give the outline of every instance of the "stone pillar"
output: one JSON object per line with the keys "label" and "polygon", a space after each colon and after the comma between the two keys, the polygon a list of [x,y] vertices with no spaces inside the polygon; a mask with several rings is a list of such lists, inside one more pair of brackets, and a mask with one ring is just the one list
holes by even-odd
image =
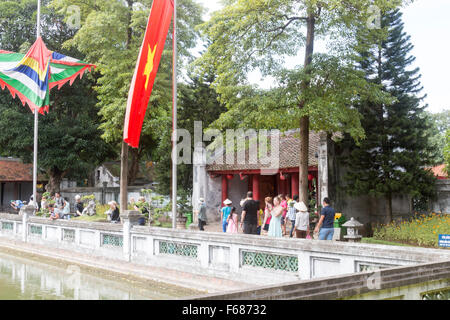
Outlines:
{"label": "stone pillar", "polygon": [[289,177],[286,177],[284,181],[284,184],[285,194],[290,194],[288,195],[292,196],[292,191],[290,191],[290,184]]}
{"label": "stone pillar", "polygon": [[319,155],[318,164],[318,180],[319,204],[321,204],[324,198],[329,196],[328,189],[328,153],[327,136],[326,132],[321,132],[320,137],[318,151]]}
{"label": "stone pillar", "polygon": [[198,203],[200,198],[204,198],[206,201],[207,191],[207,182],[206,159],[206,153],[204,147],[200,144],[195,147],[193,157],[193,182],[192,203],[194,216],[193,217],[193,224],[198,224],[198,213],[199,207]]}
{"label": "stone pillar", "polygon": [[299,195],[299,176],[298,172],[293,172],[291,176],[291,189],[292,197],[296,195]]}
{"label": "stone pillar", "polygon": [[310,252],[306,251],[303,250],[298,253],[299,269],[299,275],[301,280],[310,280],[311,278],[311,264],[312,264]]}
{"label": "stone pillar", "polygon": [[248,186],[248,190],[246,191],[252,191],[253,189],[253,175],[250,175],[249,173],[248,178],[248,182],[247,180]]}
{"label": "stone pillar", "polygon": [[260,200],[260,195],[259,191],[260,183],[260,175],[255,174],[255,175],[252,176],[252,185],[253,199],[256,200]]}
{"label": "stone pillar", "polygon": [[102,184],[101,199],[101,204],[103,204],[103,206],[106,202],[106,194],[107,182],[103,182]]}
{"label": "stone pillar", "polygon": [[278,194],[282,194],[286,195],[287,192],[286,187],[286,178],[280,176],[280,174],[277,174],[277,178],[279,186],[279,189]]}
{"label": "stone pillar", "polygon": [[277,173],[276,176],[276,187],[275,194],[277,195],[281,193],[281,182],[279,173]]}
{"label": "stone pillar", "polygon": [[138,224],[138,219],[143,216],[139,211],[129,210],[125,210],[125,212],[120,215],[121,220],[123,225],[123,253],[125,261],[129,262],[131,259],[131,247],[132,243],[131,234],[131,227]]}
{"label": "stone pillar", "polygon": [[22,215],[22,240],[23,242],[27,242],[28,240],[28,218],[29,216],[34,214],[35,208],[33,205],[26,205],[28,206],[23,206],[20,210],[19,214]]}
{"label": "stone pillar", "polygon": [[222,204],[228,197],[228,185],[227,176],[228,175],[224,174],[222,176]]}
{"label": "stone pillar", "polygon": [[240,256],[241,252],[240,248],[236,245],[235,244],[231,244],[230,249],[230,255],[229,253],[230,260],[229,258],[230,271],[233,273],[238,273],[240,270]]}

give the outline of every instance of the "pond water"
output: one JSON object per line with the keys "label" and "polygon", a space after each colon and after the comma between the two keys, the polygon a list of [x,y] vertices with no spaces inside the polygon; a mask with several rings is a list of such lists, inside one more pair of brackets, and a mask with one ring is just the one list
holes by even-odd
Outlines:
{"label": "pond water", "polygon": [[0,300],[129,300],[160,300],[180,298],[198,294],[200,292],[168,284],[152,281],[120,278],[119,276],[101,274],[101,270],[93,271],[74,265],[66,265],[60,262],[50,261],[45,261],[34,256],[24,255],[16,253],[7,252],[0,250]]}

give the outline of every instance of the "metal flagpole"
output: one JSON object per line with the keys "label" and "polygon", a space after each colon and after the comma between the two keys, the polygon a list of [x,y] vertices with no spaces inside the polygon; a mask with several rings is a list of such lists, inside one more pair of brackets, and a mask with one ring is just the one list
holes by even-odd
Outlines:
{"label": "metal flagpole", "polygon": [[172,113],[173,118],[172,151],[172,228],[176,229],[177,205],[177,45],[176,28],[177,6],[177,2],[178,1],[174,0],[173,25],[173,115]]}
{"label": "metal flagpole", "polygon": [[[36,108],[34,111],[34,152],[33,173],[33,198],[34,204],[36,207],[37,201],[37,161],[38,139],[38,111]],[[37,35],[36,39],[40,37],[40,14],[41,2],[42,1],[38,0],[37,13]]]}

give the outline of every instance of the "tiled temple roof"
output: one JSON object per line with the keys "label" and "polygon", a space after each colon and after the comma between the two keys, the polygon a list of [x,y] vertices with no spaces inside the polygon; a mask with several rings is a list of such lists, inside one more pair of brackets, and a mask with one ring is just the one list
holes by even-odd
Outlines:
{"label": "tiled temple roof", "polygon": [[[294,168],[299,166],[300,150],[299,130],[292,130],[284,133],[280,133],[279,162],[279,168]],[[234,156],[235,158],[234,164],[226,164],[226,155],[223,156],[223,164],[213,163],[207,166],[207,171],[225,171],[248,170],[256,170],[270,167],[270,164],[261,164],[259,160],[258,162],[253,164],[249,163],[249,159],[248,154],[249,152],[248,147],[245,152],[246,156],[246,160],[244,164],[238,164],[236,151]],[[318,149],[320,138],[319,133],[310,131],[309,138],[309,147],[308,166],[318,166]],[[270,146],[270,141],[268,145]]]}
{"label": "tiled temple roof", "polygon": [[33,181],[33,164],[24,164],[21,160],[17,159],[7,158],[0,158],[0,181],[7,182],[26,182]]}

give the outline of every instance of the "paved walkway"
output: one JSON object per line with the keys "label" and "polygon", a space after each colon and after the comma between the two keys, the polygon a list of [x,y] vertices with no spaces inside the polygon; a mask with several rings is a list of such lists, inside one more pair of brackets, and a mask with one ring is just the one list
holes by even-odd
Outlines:
{"label": "paved walkway", "polygon": [[[204,226],[205,231],[212,232],[217,232],[221,233],[223,232],[221,223],[217,221],[209,223],[208,224]],[[291,222],[288,222],[286,228],[287,235],[283,236],[286,238],[289,238],[289,233],[291,229]],[[242,229],[239,227],[238,233],[243,233]],[[266,236],[267,234],[267,232],[263,231],[262,236]]]}
{"label": "paved walkway", "polygon": [[186,293],[189,297],[194,291],[199,292],[216,293],[231,290],[243,290],[253,287],[253,285],[239,281],[229,280],[208,275],[201,275],[164,268],[134,263],[78,252],[31,243],[25,243],[21,241],[3,238],[0,237],[0,250],[6,253],[10,250],[17,251],[27,254],[40,256],[44,259],[56,260],[67,266],[72,265],[76,265],[90,269],[97,273],[99,269],[104,274],[117,275],[138,281],[147,280],[161,282],[188,289]]}

